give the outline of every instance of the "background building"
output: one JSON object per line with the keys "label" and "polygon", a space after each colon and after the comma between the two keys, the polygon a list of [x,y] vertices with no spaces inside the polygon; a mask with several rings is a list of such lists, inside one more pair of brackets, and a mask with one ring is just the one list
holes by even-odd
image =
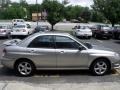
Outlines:
{"label": "background building", "polygon": [[47,19],[47,15],[46,11],[44,11],[37,14],[38,13],[32,13],[32,21],[38,21],[42,20],[46,21]]}

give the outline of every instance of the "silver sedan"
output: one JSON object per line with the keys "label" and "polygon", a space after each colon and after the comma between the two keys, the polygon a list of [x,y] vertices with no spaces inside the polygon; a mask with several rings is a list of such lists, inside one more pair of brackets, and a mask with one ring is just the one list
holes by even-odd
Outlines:
{"label": "silver sedan", "polygon": [[29,76],[34,74],[34,71],[39,69],[42,70],[61,70],[86,69],[90,70],[94,75],[104,75],[112,69],[115,68],[119,68],[120,66],[119,61],[120,63],[120,58],[119,54],[113,51],[106,48],[104,48],[89,44],[90,43],[83,43],[81,42],[76,38],[66,33],[62,33],[49,32],[45,33],[37,33],[32,35],[21,41],[19,40],[13,41],[15,40],[9,42],[9,44],[6,43],[7,46],[4,48],[2,58],[2,64],[7,67],[13,69],[20,75],[25,76]]}

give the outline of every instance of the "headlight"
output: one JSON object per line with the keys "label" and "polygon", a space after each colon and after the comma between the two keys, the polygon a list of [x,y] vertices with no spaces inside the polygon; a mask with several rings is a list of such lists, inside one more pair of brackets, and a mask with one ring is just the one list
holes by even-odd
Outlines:
{"label": "headlight", "polygon": [[114,54],[116,59],[120,59],[120,55],[117,53]]}
{"label": "headlight", "polygon": [[114,54],[116,55],[114,56],[119,57],[119,54],[117,53]]}

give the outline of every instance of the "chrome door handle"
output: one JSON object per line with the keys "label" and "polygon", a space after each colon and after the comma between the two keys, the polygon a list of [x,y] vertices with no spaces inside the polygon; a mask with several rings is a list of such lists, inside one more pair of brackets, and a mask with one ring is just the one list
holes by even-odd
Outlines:
{"label": "chrome door handle", "polygon": [[65,53],[63,52],[65,51],[60,51],[61,54]]}
{"label": "chrome door handle", "polygon": [[30,50],[30,53],[34,53],[36,51],[34,50]]}

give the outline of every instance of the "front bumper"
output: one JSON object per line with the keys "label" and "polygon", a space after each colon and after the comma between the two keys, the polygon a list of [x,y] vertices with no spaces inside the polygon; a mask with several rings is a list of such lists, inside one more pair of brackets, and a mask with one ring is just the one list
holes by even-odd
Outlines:
{"label": "front bumper", "polygon": [[120,67],[120,60],[119,62],[113,63],[112,64],[112,68],[115,69],[119,69]]}

